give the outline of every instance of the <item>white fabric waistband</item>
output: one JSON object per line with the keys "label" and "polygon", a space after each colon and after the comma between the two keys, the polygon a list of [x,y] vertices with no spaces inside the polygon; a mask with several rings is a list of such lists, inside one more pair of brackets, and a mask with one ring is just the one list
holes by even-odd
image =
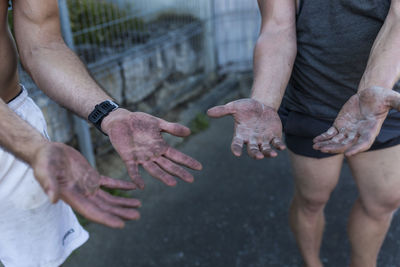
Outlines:
{"label": "white fabric waistband", "polygon": [[26,89],[22,84],[21,87],[22,92],[15,98],[10,102],[8,103],[8,107],[14,111],[18,110],[18,109],[25,101],[28,97],[28,93]]}

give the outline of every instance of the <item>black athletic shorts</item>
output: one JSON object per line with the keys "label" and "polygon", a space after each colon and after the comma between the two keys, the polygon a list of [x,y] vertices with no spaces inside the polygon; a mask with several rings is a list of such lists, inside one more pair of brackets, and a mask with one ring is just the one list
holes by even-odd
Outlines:
{"label": "black athletic shorts", "polygon": [[[289,149],[296,154],[314,158],[322,158],[335,155],[333,154],[324,153],[313,149],[313,139],[326,131],[331,127],[334,121],[324,120],[297,112],[288,110],[282,107],[279,111],[279,115],[281,119],[285,136],[285,141],[288,148]],[[369,150],[376,150],[391,147],[400,144],[400,113],[393,111],[389,113],[391,116],[385,120],[381,130],[375,141]]]}

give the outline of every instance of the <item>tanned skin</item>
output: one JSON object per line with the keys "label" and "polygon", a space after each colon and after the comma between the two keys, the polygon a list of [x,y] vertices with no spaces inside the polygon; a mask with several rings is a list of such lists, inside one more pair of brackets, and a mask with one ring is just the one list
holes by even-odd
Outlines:
{"label": "tanned skin", "polygon": [[[144,187],[144,183],[138,172],[138,165],[143,165],[150,174],[172,187],[176,182],[174,176],[188,182],[193,182],[193,176],[179,165],[183,165],[196,170],[203,168],[200,163],[186,155],[172,148],[162,139],[161,132],[166,132],[179,136],[189,136],[190,130],[182,125],[171,123],[144,113],[130,111],[120,108],[110,113],[102,122],[102,130],[110,136],[111,142],[126,164],[132,182],[122,181],[103,176],[93,169],[80,153],[67,145],[48,141],[38,132],[9,109],[6,103],[18,94],[20,90],[17,73],[17,56],[16,47],[7,25],[7,1],[0,0],[0,85],[0,146],[32,166],[36,178],[50,198],[52,202],[62,199],[74,209],[90,220],[111,227],[124,227],[124,220],[134,220],[139,218],[139,212],[135,209],[141,205],[140,201],[112,196],[105,192],[101,187],[115,188],[128,190]],[[85,119],[98,103],[111,98],[98,85],[90,76],[81,61],[65,44],[61,36],[57,0],[26,0],[13,2],[14,30],[20,59],[24,67],[41,89],[56,102]]]}
{"label": "tanned skin", "polygon": [[[400,205],[400,185],[398,159],[400,155],[400,146],[369,152],[363,152],[369,149],[380,131],[382,124],[391,108],[400,110],[400,94],[391,90],[400,77],[400,0],[392,0],[390,11],[373,45],[367,67],[358,88],[358,93],[351,97],[340,111],[332,127],[326,132],[315,138],[314,148],[327,153],[344,153],[321,159],[306,157],[290,152],[295,184],[295,192],[290,210],[290,223],[306,267],[323,267],[319,254],[325,221],[324,208],[338,180],[343,159],[345,155],[350,165],[360,193],[350,215],[348,228],[352,249],[350,267],[375,267],[378,253],[388,229],[393,213]],[[254,80],[251,98],[238,100],[209,110],[208,115],[212,117],[233,116],[235,120],[235,127],[232,148],[233,155],[240,156],[243,144],[247,144],[248,155],[256,159],[278,156],[274,149],[284,149],[281,139],[281,125],[277,112],[291,73],[296,53],[296,37],[295,10],[299,5],[299,1],[291,0],[258,0],[262,18],[261,32],[254,53]]]}
{"label": "tanned skin", "polygon": [[214,107],[208,111],[208,115],[215,118],[221,117],[227,115],[233,115],[235,122],[235,126],[234,135],[231,148],[235,156],[240,156],[243,145],[246,142],[248,149],[248,154],[255,159],[261,159],[265,157],[274,157],[278,154],[272,149],[275,148],[281,150],[285,148],[281,139],[282,135],[282,125],[277,112],[292,71],[297,49],[296,39],[295,18],[296,8],[294,0],[272,1],[258,0],[262,18],[261,31],[254,52],[254,80],[251,98],[238,100],[223,106]]}

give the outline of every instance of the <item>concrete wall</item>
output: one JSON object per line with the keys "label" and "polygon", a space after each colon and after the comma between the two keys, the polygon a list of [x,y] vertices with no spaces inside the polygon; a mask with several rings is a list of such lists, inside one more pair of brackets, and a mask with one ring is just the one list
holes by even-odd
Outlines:
{"label": "concrete wall", "polygon": [[[161,12],[171,12],[187,14],[191,14],[205,21],[211,21],[206,26],[207,44],[209,53],[216,53],[219,67],[226,71],[234,71],[251,70],[252,66],[252,58],[255,42],[257,38],[260,26],[260,17],[256,0],[194,0],[190,1],[186,0],[117,0],[122,7],[127,2],[133,3],[134,8],[140,10],[140,13],[146,14],[145,18],[150,19],[157,16]],[[210,20],[215,18],[215,22]]]}

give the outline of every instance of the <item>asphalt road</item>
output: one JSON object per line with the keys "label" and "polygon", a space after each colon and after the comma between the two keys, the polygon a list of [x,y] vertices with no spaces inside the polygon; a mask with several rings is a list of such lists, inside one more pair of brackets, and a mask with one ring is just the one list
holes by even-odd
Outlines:
{"label": "asphalt road", "polygon": [[[92,223],[87,228],[91,235],[90,241],[72,255],[64,267],[78,266],[83,267],[178,267],[182,266],[233,267],[302,266],[302,262],[289,229],[287,211],[290,201],[293,187],[287,153],[282,151],[276,159],[255,161],[246,156],[239,158],[232,156],[229,149],[233,123],[230,118],[212,121],[209,129],[189,139],[180,149],[200,160],[204,166],[204,170],[196,174],[195,184],[185,184],[181,181],[175,188],[167,188],[153,178],[146,177],[147,186],[145,191],[133,193],[144,202],[141,211],[142,218],[137,222],[129,222],[123,230],[113,230]],[[347,267],[349,256],[349,245],[346,234],[347,215],[357,194],[348,166],[344,164],[340,182],[326,208],[327,222],[321,254],[326,267]],[[396,215],[380,255],[379,266],[392,267],[400,265],[400,219]],[[115,172],[124,172],[121,163],[114,160],[109,161],[109,168],[114,168]]]}

